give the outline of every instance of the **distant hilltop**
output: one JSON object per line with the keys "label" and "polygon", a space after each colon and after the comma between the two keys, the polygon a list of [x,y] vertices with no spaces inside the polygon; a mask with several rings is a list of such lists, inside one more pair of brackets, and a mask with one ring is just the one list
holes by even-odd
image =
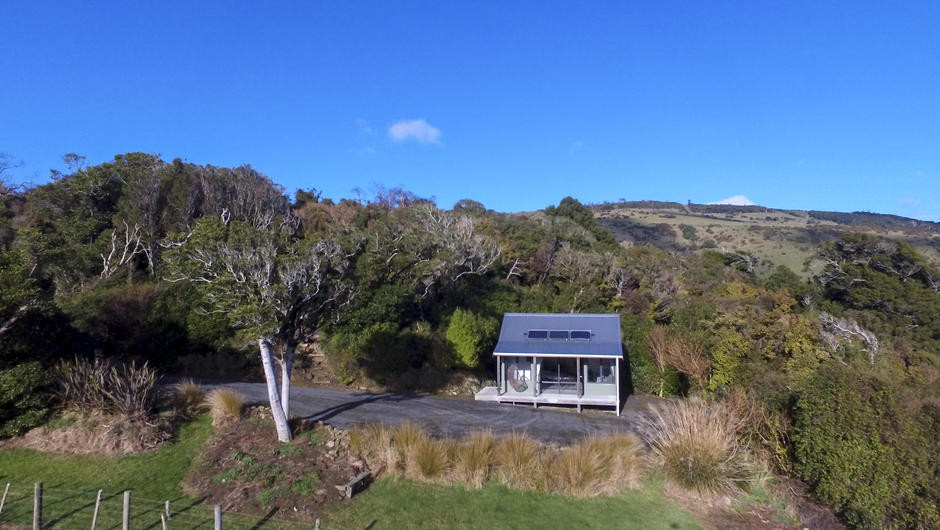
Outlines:
{"label": "distant hilltop", "polygon": [[709,205],[723,205],[746,206],[755,206],[756,204],[745,196],[743,195],[734,195],[734,196],[718,201],[706,203]]}

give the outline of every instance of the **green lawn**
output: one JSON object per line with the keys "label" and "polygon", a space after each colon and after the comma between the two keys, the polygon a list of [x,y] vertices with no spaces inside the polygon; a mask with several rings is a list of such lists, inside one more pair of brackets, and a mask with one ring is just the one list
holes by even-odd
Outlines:
{"label": "green lawn", "polygon": [[90,526],[97,489],[104,490],[99,518],[100,528],[120,527],[123,490],[132,490],[133,525],[142,528],[160,525],[160,511],[164,501],[169,500],[178,527],[211,526],[211,515],[194,499],[186,497],[179,487],[193,459],[211,432],[211,419],[203,417],[181,427],[176,440],[157,452],[120,458],[56,455],[21,449],[0,451],[0,488],[11,482],[9,497],[0,517],[0,522],[25,524],[32,521],[33,484],[42,481],[44,489],[44,523],[48,526],[75,528]]}
{"label": "green lawn", "polygon": [[[0,451],[0,493],[7,482],[11,484],[10,493],[0,516],[0,524],[27,525],[31,523],[33,484],[40,481],[44,484],[44,525],[58,528],[89,528],[92,516],[97,489],[104,489],[98,528],[120,529],[123,490],[132,490],[132,527],[158,529],[163,501],[170,500],[172,513],[169,528],[212,528],[212,515],[200,501],[186,496],[179,486],[212,430],[209,418],[203,417],[181,427],[176,440],[154,453],[119,458],[55,455],[20,449]],[[581,499],[531,492],[518,492],[493,483],[481,490],[431,485],[396,479],[385,479],[379,481],[348,504],[334,508],[324,526],[331,529],[430,528],[566,528],[583,527],[671,529],[698,528],[696,522],[676,505],[663,497],[660,488],[653,486],[611,498]],[[225,513],[225,528],[299,528],[297,524]]]}
{"label": "green lawn", "polygon": [[627,492],[617,497],[582,499],[532,492],[514,491],[493,483],[480,490],[431,485],[402,479],[382,479],[355,498],[352,503],[334,511],[324,525],[330,529],[398,529],[403,528],[426,529],[483,528],[602,528],[691,529],[700,527],[692,518],[673,503],[665,499],[656,487]]}

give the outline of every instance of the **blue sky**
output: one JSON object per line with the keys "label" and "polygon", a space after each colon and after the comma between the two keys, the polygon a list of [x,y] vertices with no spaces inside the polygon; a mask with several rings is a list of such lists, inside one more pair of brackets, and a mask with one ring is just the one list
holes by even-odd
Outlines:
{"label": "blue sky", "polygon": [[374,184],[403,187],[448,207],[460,198],[472,198],[501,211],[537,210],[569,194],[585,202],[645,199],[710,202],[741,193],[759,204],[784,208],[878,211],[940,221],[940,2],[685,2],[208,2],[51,2],[6,0],[0,16],[0,149],[25,163],[13,172],[14,179],[44,182],[50,168],[62,169],[61,154],[75,151],[95,164],[132,150],[220,166],[249,163],[289,189],[316,187],[330,197],[350,197],[354,187],[369,191]]}

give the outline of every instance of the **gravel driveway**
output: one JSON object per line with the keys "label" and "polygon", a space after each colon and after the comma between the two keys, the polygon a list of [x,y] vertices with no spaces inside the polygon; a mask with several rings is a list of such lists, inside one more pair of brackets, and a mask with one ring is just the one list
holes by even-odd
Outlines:
{"label": "gravel driveway", "polygon": [[[514,431],[523,431],[532,437],[545,442],[567,444],[594,433],[637,432],[648,402],[630,396],[620,418],[609,412],[588,412],[579,414],[571,410],[555,410],[475,401],[467,399],[418,395],[360,393],[294,386],[291,395],[291,412],[293,416],[322,421],[335,427],[346,428],[359,424],[376,423],[400,423],[411,422],[421,424],[431,433],[438,436],[462,436],[475,431],[489,429],[497,435]],[[267,403],[266,386],[262,383],[227,383],[221,385],[232,389],[245,396],[247,402]]]}

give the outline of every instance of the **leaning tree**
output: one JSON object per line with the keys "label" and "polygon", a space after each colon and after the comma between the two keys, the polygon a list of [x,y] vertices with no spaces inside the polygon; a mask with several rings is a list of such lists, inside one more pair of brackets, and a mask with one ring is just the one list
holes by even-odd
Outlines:
{"label": "leaning tree", "polygon": [[[268,395],[279,441],[285,442],[291,439],[289,426],[290,380],[296,346],[302,338],[316,330],[348,293],[348,288],[342,282],[349,260],[335,237],[324,235],[304,235],[282,192],[264,177],[254,174],[244,185],[232,187],[238,195],[249,191],[257,202],[248,214],[234,216],[226,206],[218,215],[201,218],[190,233],[167,246],[165,256],[172,272],[171,281],[192,281],[202,293],[206,311],[222,314],[243,335],[257,341],[268,391]],[[275,363],[280,367],[280,383],[277,378]]]}

